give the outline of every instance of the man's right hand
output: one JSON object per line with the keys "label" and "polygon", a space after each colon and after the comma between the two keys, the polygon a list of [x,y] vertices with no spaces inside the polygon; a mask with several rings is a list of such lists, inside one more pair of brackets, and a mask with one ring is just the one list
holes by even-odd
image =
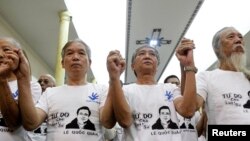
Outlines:
{"label": "man's right hand", "polygon": [[118,50],[113,50],[115,51],[110,51],[108,56],[107,59],[107,67],[109,74],[110,80],[117,79],[119,79],[121,74],[124,72],[126,64],[125,59],[123,58]]}

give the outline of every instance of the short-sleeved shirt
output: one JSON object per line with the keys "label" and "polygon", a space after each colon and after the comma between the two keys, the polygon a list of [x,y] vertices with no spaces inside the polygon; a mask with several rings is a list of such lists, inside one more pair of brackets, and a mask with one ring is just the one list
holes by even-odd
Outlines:
{"label": "short-sleeved shirt", "polygon": [[[173,84],[166,84],[144,85],[139,85],[132,83],[134,84],[124,85],[123,87],[124,93],[132,112],[133,121],[132,125],[128,128],[124,130],[125,141],[167,141],[172,140],[181,141],[181,137],[180,130],[177,125],[179,125],[176,112],[174,105],[173,100],[181,96],[180,92],[180,88]],[[159,110],[162,106],[166,106],[170,109],[170,113],[171,119],[169,122],[169,126],[165,128],[161,125],[160,119]]]}
{"label": "short-sleeved shirt", "polygon": [[[13,130],[7,127],[4,120],[0,110],[0,140],[3,141],[30,141],[30,139],[28,135],[28,131],[25,130],[22,126],[15,130]],[[39,99],[41,95],[41,91],[42,91],[40,86],[39,83],[35,82],[31,82],[31,90],[33,101],[35,102]],[[16,80],[8,83],[12,93],[13,98],[17,101],[18,99],[19,94],[18,89],[17,82]]]}
{"label": "short-sleeved shirt", "polygon": [[[48,115],[47,122],[47,141],[52,141],[56,140],[60,141],[67,140],[78,141],[85,140],[98,141],[102,141],[104,132],[103,127],[100,122],[99,116],[100,112],[100,106],[104,101],[106,95],[107,87],[103,85],[89,83],[81,86],[74,86],[64,85],[56,87],[51,88],[47,88],[41,97],[37,105],[36,106],[44,111]],[[81,107],[88,107],[91,112],[88,116],[81,117],[77,112]],[[83,124],[77,124],[82,123],[81,120],[88,120]]]}
{"label": "short-sleeved shirt", "polygon": [[207,71],[201,72],[197,75],[196,79],[197,87],[197,93],[205,100],[207,105],[205,109],[208,117],[208,124],[250,124],[250,108],[245,108],[244,106],[249,99],[248,93],[250,93],[250,85],[249,81],[242,72],[226,71],[220,69],[216,69],[212,71]]}

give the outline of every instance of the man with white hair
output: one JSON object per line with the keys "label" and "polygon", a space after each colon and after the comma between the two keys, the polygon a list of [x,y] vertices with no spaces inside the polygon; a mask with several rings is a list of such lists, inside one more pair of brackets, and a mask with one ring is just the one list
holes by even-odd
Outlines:
{"label": "man with white hair", "polygon": [[250,110],[243,107],[244,103],[248,100],[248,94],[250,91],[249,72],[246,68],[246,53],[244,44],[243,35],[237,30],[233,27],[225,27],[217,32],[214,36],[212,44],[215,53],[218,59],[218,68],[214,70],[210,71],[204,71],[199,73],[196,78],[197,85],[198,101],[199,107],[206,103],[205,109],[208,116],[208,125],[216,125],[229,124],[233,125],[236,124],[250,124]]}
{"label": "man with white hair", "polygon": [[[20,110],[19,112],[18,102],[17,102],[21,94],[25,95],[30,92],[32,96],[32,101],[35,102],[40,98],[41,94],[41,89],[40,85],[36,82],[31,82],[31,76],[30,69],[22,65],[22,62],[26,62],[29,63],[27,59],[23,60],[20,55],[27,57],[21,49],[20,45],[15,39],[7,37],[0,37],[0,141],[31,141],[27,133],[21,125]],[[24,70],[28,70],[29,73],[23,74]]]}

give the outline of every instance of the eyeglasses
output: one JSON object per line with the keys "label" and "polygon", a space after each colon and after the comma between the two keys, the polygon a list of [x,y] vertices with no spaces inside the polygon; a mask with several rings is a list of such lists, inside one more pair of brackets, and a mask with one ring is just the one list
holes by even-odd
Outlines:
{"label": "eyeglasses", "polygon": [[177,86],[181,83],[177,82],[171,82],[172,84],[176,84]]}
{"label": "eyeglasses", "polygon": [[44,83],[45,84],[49,84],[49,80],[43,80],[42,79],[38,80],[38,82],[39,84]]}

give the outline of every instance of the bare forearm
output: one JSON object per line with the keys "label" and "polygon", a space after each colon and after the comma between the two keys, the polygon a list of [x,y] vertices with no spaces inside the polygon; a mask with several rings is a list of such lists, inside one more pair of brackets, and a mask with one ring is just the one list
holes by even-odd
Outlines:
{"label": "bare forearm", "polygon": [[7,80],[5,81],[1,81],[0,84],[0,106],[1,112],[6,123],[8,127],[14,129],[20,126],[21,124],[21,116],[19,110],[18,105],[15,100],[14,100],[10,89],[8,84]]}
{"label": "bare forearm", "polygon": [[197,124],[196,123],[197,134],[198,132],[198,137],[201,135],[204,129],[203,130],[204,124],[203,126],[204,121],[204,117],[202,113],[201,116]]}
{"label": "bare forearm", "polygon": [[184,66],[180,64],[181,74],[181,92],[183,95],[185,87],[186,75],[184,70]]}
{"label": "bare forearm", "polygon": [[112,97],[110,95],[110,91],[109,93],[106,100],[104,105],[101,109],[100,118],[103,125],[105,127],[109,129],[115,126],[116,122],[116,121],[113,108],[112,105]]}
{"label": "bare forearm", "polygon": [[185,87],[183,94],[183,99],[182,99],[180,107],[182,112],[180,113],[182,113],[184,117],[192,117],[194,114],[196,110],[196,88],[195,77],[195,73],[191,71],[185,72],[186,74],[185,86],[184,89]]}
{"label": "bare forearm", "polygon": [[113,80],[110,84],[110,92],[112,92],[113,103],[113,107],[116,119],[120,125],[121,126],[124,128],[126,128],[130,126],[132,122],[132,120],[131,111],[129,106],[124,95],[122,88],[118,82],[118,80],[114,81]]}
{"label": "bare forearm", "polygon": [[33,101],[31,93],[31,88],[29,79],[22,79],[18,81],[19,97],[19,106],[21,113],[23,125],[26,129],[32,129],[38,127],[39,123],[39,116],[37,114],[34,102]]}

